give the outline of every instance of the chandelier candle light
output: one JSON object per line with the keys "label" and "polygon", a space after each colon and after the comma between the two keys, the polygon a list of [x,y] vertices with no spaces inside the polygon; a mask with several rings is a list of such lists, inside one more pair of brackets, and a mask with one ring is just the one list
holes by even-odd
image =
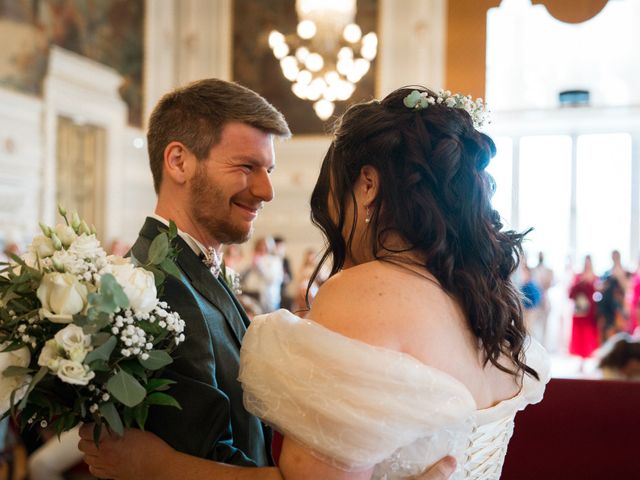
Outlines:
{"label": "chandelier candle light", "polygon": [[268,41],[274,55],[279,60],[283,74],[292,84],[292,91],[299,98],[312,101],[317,116],[324,121],[334,113],[335,101],[344,101],[349,99],[353,93],[356,85],[370,69],[371,62],[377,55],[378,38],[373,31],[363,36],[360,27],[354,22],[356,11],[356,0],[296,0],[296,10],[298,18],[297,33],[286,36],[276,30],[270,32]]}

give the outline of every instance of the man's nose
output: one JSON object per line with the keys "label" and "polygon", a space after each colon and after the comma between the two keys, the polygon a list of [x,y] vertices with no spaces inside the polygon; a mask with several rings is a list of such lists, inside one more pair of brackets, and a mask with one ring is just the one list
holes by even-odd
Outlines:
{"label": "man's nose", "polygon": [[268,202],[272,200],[274,196],[274,191],[270,176],[268,172],[262,169],[254,178],[252,184],[252,194],[264,202]]}

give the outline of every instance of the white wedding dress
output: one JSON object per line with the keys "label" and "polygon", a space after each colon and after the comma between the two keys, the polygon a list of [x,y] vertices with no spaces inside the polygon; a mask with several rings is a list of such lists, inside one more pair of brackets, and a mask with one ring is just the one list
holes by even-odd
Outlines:
{"label": "white wedding dress", "polygon": [[541,346],[532,339],[526,350],[526,363],[538,372],[541,382],[526,375],[520,392],[514,397],[487,409],[478,410],[471,393],[462,383],[445,372],[429,366],[407,354],[371,345],[343,336],[309,320],[302,319],[284,310],[256,317],[244,337],[241,355],[240,380],[243,386],[245,407],[277,430],[311,449],[314,454],[340,468],[351,471],[363,470],[375,465],[373,479],[406,479],[417,475],[448,453],[455,456],[459,465],[452,479],[498,479],[512,432],[515,414],[527,405],[541,400],[549,375],[547,355]]}

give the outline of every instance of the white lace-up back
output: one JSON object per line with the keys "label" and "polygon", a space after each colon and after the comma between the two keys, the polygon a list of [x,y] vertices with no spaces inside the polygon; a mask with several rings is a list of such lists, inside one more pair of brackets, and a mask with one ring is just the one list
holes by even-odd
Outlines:
{"label": "white lace-up back", "polygon": [[452,479],[498,479],[512,432],[514,415],[528,404],[540,401],[548,378],[548,365],[545,350],[533,340],[526,350],[526,361],[541,375],[541,382],[525,375],[522,389],[515,397],[483,410],[478,410],[470,392],[461,382],[442,371],[422,363],[410,355],[370,345],[344,336],[283,310],[256,317],[244,337],[241,358],[240,380],[243,385],[245,407],[277,430],[305,445],[320,458],[344,470],[358,471],[375,465],[373,479],[405,479],[416,475],[448,453],[458,458],[458,468]]}

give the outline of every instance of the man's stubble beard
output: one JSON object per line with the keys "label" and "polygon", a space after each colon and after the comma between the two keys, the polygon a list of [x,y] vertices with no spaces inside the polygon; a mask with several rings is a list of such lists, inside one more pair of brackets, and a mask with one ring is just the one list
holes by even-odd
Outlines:
{"label": "man's stubble beard", "polygon": [[208,180],[205,169],[199,166],[191,186],[189,204],[190,211],[200,227],[206,230],[208,235],[223,244],[237,244],[246,242],[252,236],[254,229],[253,225],[246,231],[234,225],[230,218],[231,199],[225,198],[223,191],[215,182]]}

